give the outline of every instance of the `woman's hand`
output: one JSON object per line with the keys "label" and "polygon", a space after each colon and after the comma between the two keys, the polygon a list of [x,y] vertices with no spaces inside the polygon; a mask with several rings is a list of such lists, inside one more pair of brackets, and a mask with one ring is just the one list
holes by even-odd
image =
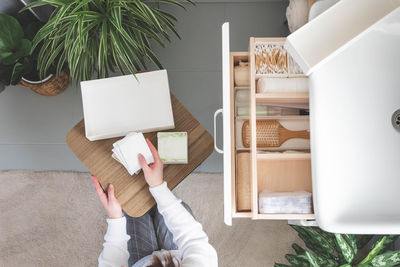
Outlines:
{"label": "woman's hand", "polygon": [[139,154],[138,158],[141,166],[144,173],[145,179],[149,186],[151,187],[155,187],[163,183],[163,162],[162,162],[156,149],[150,141],[146,138],[146,141],[149,147],[154,159],[154,163],[149,166],[146,161],[146,160],[142,154]]}
{"label": "woman's hand", "polygon": [[92,175],[91,176],[91,177],[95,187],[95,189],[99,197],[101,202],[106,210],[109,218],[111,219],[115,219],[120,218],[124,216],[122,210],[120,203],[119,203],[114,194],[114,185],[110,184],[107,189],[107,196],[100,185],[96,176]]}

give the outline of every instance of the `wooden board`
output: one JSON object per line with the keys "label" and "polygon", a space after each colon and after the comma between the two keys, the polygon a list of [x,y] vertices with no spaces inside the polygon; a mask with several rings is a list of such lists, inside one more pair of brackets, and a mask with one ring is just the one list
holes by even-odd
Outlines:
{"label": "wooden board", "polygon": [[[66,137],[66,142],[69,147],[88,169],[94,175],[98,177],[100,183],[105,189],[111,182],[115,187],[115,193],[125,212],[132,217],[139,217],[146,213],[155,203],[154,199],[149,192],[147,184],[144,179],[143,172],[138,175],[130,176],[124,167],[111,157],[112,151],[113,143],[122,138],[115,138],[96,141],[90,141],[85,137],[84,120],[82,120],[69,131]],[[175,128],[169,131],[184,131],[188,132],[188,154],[189,160],[188,164],[172,165],[164,165],[164,180],[168,183],[168,187],[172,189],[178,184],[212,153],[213,149],[213,138],[207,131],[188,111],[179,101],[176,97],[171,94],[172,105],[175,124]],[[157,136],[156,132],[144,134],[157,148]]]}
{"label": "wooden board", "polygon": [[237,211],[251,211],[251,160],[249,152],[238,152],[237,155]]}
{"label": "wooden board", "polygon": [[312,193],[311,157],[310,153],[306,153],[302,154],[258,154],[257,157],[258,175],[257,179],[258,187],[257,195],[263,190],[267,190],[277,192],[290,192],[302,190],[307,191]]}

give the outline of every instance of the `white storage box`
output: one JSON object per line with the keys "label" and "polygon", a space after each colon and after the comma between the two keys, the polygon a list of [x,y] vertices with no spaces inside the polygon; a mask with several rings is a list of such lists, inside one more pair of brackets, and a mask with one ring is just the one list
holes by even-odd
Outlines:
{"label": "white storage box", "polygon": [[372,26],[400,6],[400,0],[342,0],[320,15],[287,37],[285,47],[306,75],[308,76],[318,67],[345,49],[364,34],[370,31]]}
{"label": "white storage box", "polygon": [[312,197],[310,192],[303,191],[289,192],[273,192],[264,190],[259,193],[259,213],[277,213],[286,214],[284,213],[307,214],[312,213]]}
{"label": "white storage box", "polygon": [[167,72],[166,70],[156,71],[136,74],[137,80],[133,75],[129,75],[81,82],[81,86],[86,136],[90,141],[123,136],[132,131],[143,132],[147,132],[171,129],[175,128],[174,123]]}

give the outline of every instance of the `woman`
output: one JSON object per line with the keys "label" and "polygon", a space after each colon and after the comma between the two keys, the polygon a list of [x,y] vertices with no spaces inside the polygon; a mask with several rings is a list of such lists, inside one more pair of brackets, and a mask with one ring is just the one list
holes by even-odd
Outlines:
{"label": "woman", "polygon": [[124,214],[119,203],[114,194],[114,187],[110,184],[107,189],[107,195],[102,189],[96,177],[92,176],[96,191],[108,214],[108,226],[103,250],[98,258],[99,266],[126,266],[141,267],[160,266],[169,267],[186,266],[195,267],[200,266],[211,267],[218,266],[216,250],[208,242],[208,238],[200,223],[195,220],[189,207],[174,196],[163,180],[163,164],[155,148],[150,141],[145,139],[154,157],[154,163],[149,166],[143,156],[139,154],[139,160],[151,193],[157,204],[151,210],[141,217],[134,218]]}

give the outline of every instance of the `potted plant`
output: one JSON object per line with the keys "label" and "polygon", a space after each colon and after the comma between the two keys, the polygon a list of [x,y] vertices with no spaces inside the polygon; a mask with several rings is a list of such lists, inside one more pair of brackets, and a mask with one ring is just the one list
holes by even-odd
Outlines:
{"label": "potted plant", "polygon": [[285,257],[291,265],[275,263],[275,267],[303,266],[308,267],[318,267],[322,266],[331,267],[386,267],[399,266],[400,262],[400,250],[394,250],[393,245],[399,237],[398,235],[377,236],[369,235],[337,234],[328,233],[317,227],[306,227],[291,225],[292,228],[297,231],[300,238],[302,239],[309,250],[304,249],[295,243],[291,246],[297,254],[286,254]]}
{"label": "potted plant", "polygon": [[[159,68],[163,67],[151,49],[150,39],[152,39],[163,47],[165,46],[165,41],[170,41],[170,30],[180,39],[174,25],[176,17],[156,7],[155,3],[151,4],[137,0],[109,0],[105,1],[95,0],[71,0],[67,1],[39,0],[27,5],[23,10],[49,4],[55,8],[49,20],[38,32],[33,41],[33,48],[42,43],[38,58],[38,66],[39,72],[42,76],[58,57],[56,72],[60,73],[63,65],[67,63],[72,78],[79,80],[86,80],[91,79],[93,74],[97,74],[97,78],[106,77],[117,68],[123,75],[127,72],[134,74],[139,71],[147,68],[146,60],[155,63]],[[176,5],[185,8],[179,1],[171,0],[160,0],[156,2]]]}
{"label": "potted plant", "polygon": [[[15,85],[19,83],[42,95],[55,95],[63,91],[68,84],[69,78],[67,73],[63,73],[61,77],[57,77],[52,74],[47,75],[44,79],[40,79],[35,68],[36,55],[36,51],[32,49],[32,42],[26,37],[22,28],[18,21],[14,17],[4,14],[0,14],[0,37],[0,57],[1,61],[0,66],[0,82],[6,85]],[[33,23],[26,28],[27,32],[34,32],[34,28],[37,28],[39,24]]]}

